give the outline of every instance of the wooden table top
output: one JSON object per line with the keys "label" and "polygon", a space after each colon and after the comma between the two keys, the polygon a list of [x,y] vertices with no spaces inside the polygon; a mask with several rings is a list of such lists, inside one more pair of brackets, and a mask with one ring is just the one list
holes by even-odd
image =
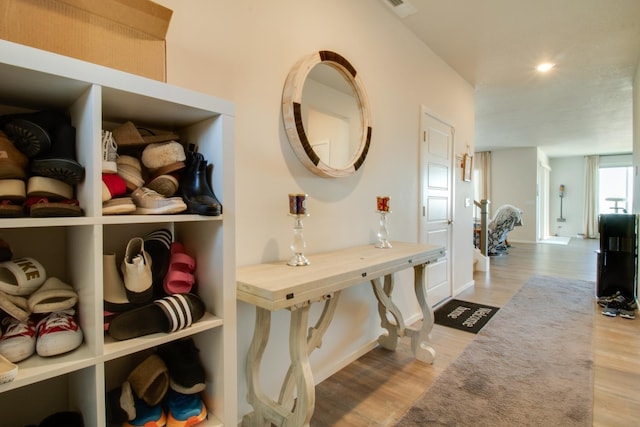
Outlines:
{"label": "wooden table top", "polygon": [[322,253],[307,255],[311,265],[296,267],[288,266],[286,260],[240,267],[236,271],[237,287],[237,299],[273,311],[290,307],[309,301],[318,301],[336,291],[361,283],[407,268],[432,262],[444,255],[444,248],[440,246],[401,242],[391,242],[392,248],[383,249],[375,248],[373,244],[353,247]]}

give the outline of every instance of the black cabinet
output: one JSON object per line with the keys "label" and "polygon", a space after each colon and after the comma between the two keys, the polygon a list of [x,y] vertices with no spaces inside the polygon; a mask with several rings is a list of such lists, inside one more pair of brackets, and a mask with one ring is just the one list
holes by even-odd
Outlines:
{"label": "black cabinet", "polygon": [[637,241],[638,223],[636,215],[630,214],[601,214],[599,219],[600,247],[598,251],[596,293],[597,297],[613,295],[618,291],[627,298],[637,298]]}

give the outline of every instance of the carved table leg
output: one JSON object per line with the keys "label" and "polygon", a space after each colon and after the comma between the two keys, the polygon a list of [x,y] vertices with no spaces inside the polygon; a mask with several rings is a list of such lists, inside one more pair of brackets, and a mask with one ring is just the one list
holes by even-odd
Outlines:
{"label": "carved table leg", "polygon": [[[387,330],[387,334],[381,335],[378,339],[379,344],[384,348],[395,352],[399,337],[404,336],[405,327],[403,318],[401,313],[397,306],[391,301],[391,294],[393,290],[394,283],[393,274],[384,276],[384,288],[380,278],[371,279],[371,283],[378,302],[378,310],[381,321],[381,326]],[[387,316],[388,311],[393,316],[395,323],[390,322]]]}
{"label": "carved table leg", "polygon": [[268,427],[272,424],[267,420],[267,411],[270,406],[275,410],[262,390],[260,386],[260,367],[263,355],[268,339],[270,331],[271,313],[267,310],[256,306],[256,316],[254,333],[247,357],[246,366],[245,366],[248,390],[247,401],[254,407],[254,412],[244,416],[242,422],[242,427]]}
{"label": "carved table leg", "polygon": [[431,345],[430,336],[434,323],[434,316],[430,305],[428,302],[425,281],[426,264],[414,266],[414,287],[416,296],[423,315],[423,320],[421,328],[408,330],[407,334],[411,336],[411,347],[416,359],[432,364],[435,359],[435,351]]}
{"label": "carved table leg", "polygon": [[[316,348],[320,348],[322,342],[322,338],[329,326],[334,315],[340,294],[340,290],[331,295],[325,296],[324,308],[315,326],[309,328],[307,336],[307,354],[310,355]],[[284,380],[279,399],[279,403],[286,408],[293,408],[295,401],[294,394],[295,386],[293,374],[293,366],[290,366]]]}
{"label": "carved table leg", "polygon": [[295,380],[296,398],[294,407],[290,417],[287,418],[286,423],[282,426],[291,427],[308,427],[313,411],[315,404],[315,391],[311,369],[308,358],[306,331],[308,320],[309,304],[292,310],[289,339],[291,366]]}
{"label": "carved table leg", "polygon": [[291,313],[289,341],[291,364],[285,377],[278,402],[273,401],[264,394],[259,383],[261,359],[269,337],[271,313],[267,310],[257,307],[255,328],[252,342],[247,356],[246,372],[248,387],[248,401],[255,410],[243,417],[242,427],[269,427],[273,424],[285,427],[308,427],[315,405],[315,389],[308,357],[313,350],[320,347],[322,338],[332,320],[340,293],[339,291],[332,296],[325,297],[325,304],[322,314],[314,327],[310,327],[306,336],[310,303],[290,308]]}

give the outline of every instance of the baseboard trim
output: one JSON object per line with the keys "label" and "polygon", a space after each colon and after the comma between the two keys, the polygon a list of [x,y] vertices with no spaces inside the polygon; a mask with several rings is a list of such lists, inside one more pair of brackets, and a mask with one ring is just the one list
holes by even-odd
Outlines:
{"label": "baseboard trim", "polygon": [[538,241],[524,240],[520,240],[506,239],[511,243],[525,243],[536,244],[537,242]]}
{"label": "baseboard trim", "polygon": [[[323,381],[349,365],[372,350],[379,346],[377,338],[364,344],[342,359],[328,366],[324,369],[313,372],[314,384],[317,385]],[[405,325],[411,325],[422,320],[422,315],[419,311],[405,319]]]}
{"label": "baseboard trim", "polygon": [[323,381],[349,365],[364,355],[378,346],[377,339],[369,342],[356,349],[350,354],[349,354],[344,358],[332,364],[324,369],[317,371],[313,373],[314,380],[314,384],[317,385]]}
{"label": "baseboard trim", "polygon": [[475,284],[475,280],[471,280],[471,281],[459,288],[454,290],[453,297],[457,296],[458,295],[468,289],[474,286]]}

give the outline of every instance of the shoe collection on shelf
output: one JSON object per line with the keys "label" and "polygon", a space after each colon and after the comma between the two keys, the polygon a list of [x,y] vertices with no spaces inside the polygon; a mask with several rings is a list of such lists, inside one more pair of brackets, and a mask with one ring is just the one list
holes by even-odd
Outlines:
{"label": "shoe collection on shelf", "polygon": [[36,217],[81,216],[83,212],[74,196],[74,187],[84,178],[85,168],[76,160],[76,131],[69,116],[57,111],[41,111],[33,113],[11,114],[0,116],[0,217],[18,217],[27,216]]}
{"label": "shoe collection on shelf", "polygon": [[199,394],[206,388],[205,370],[200,360],[199,351],[191,337],[162,345],[134,368],[123,383],[107,393],[106,408],[107,421],[112,424],[127,426],[193,426],[203,421],[207,415],[207,408]]}
{"label": "shoe collection on shelf", "polygon": [[[131,426],[152,425],[184,426],[193,425],[217,426],[237,424],[235,266],[233,155],[233,103],[137,76],[0,40],[0,229],[0,410],[7,425]],[[25,397],[39,405],[23,405]]]}
{"label": "shoe collection on shelf", "polygon": [[[103,214],[176,214],[182,212],[215,216],[221,215],[222,208],[207,174],[207,161],[201,153],[186,152],[184,147],[179,141],[179,136],[171,132],[163,134],[149,129],[139,129],[130,120],[110,131],[102,129],[102,190]],[[0,205],[0,217],[20,217],[24,215],[36,217],[82,216],[83,212],[74,196],[76,186],[84,177],[85,169],[76,159],[76,131],[69,116],[59,111],[51,110],[0,116],[0,148],[3,154],[0,158]],[[190,150],[195,150],[195,144],[187,144]],[[142,136],[140,132],[147,132],[149,136]]]}
{"label": "shoe collection on shelf", "polygon": [[[185,147],[177,141],[180,137],[173,133],[163,133],[144,128],[137,128],[130,120],[111,131],[102,130],[102,187],[103,214],[176,214],[181,212],[215,216],[221,215],[222,207],[213,190],[210,178],[207,174],[207,162],[201,153],[194,153],[195,146],[187,143],[189,151],[185,152]],[[148,134],[143,137],[142,132]]]}

